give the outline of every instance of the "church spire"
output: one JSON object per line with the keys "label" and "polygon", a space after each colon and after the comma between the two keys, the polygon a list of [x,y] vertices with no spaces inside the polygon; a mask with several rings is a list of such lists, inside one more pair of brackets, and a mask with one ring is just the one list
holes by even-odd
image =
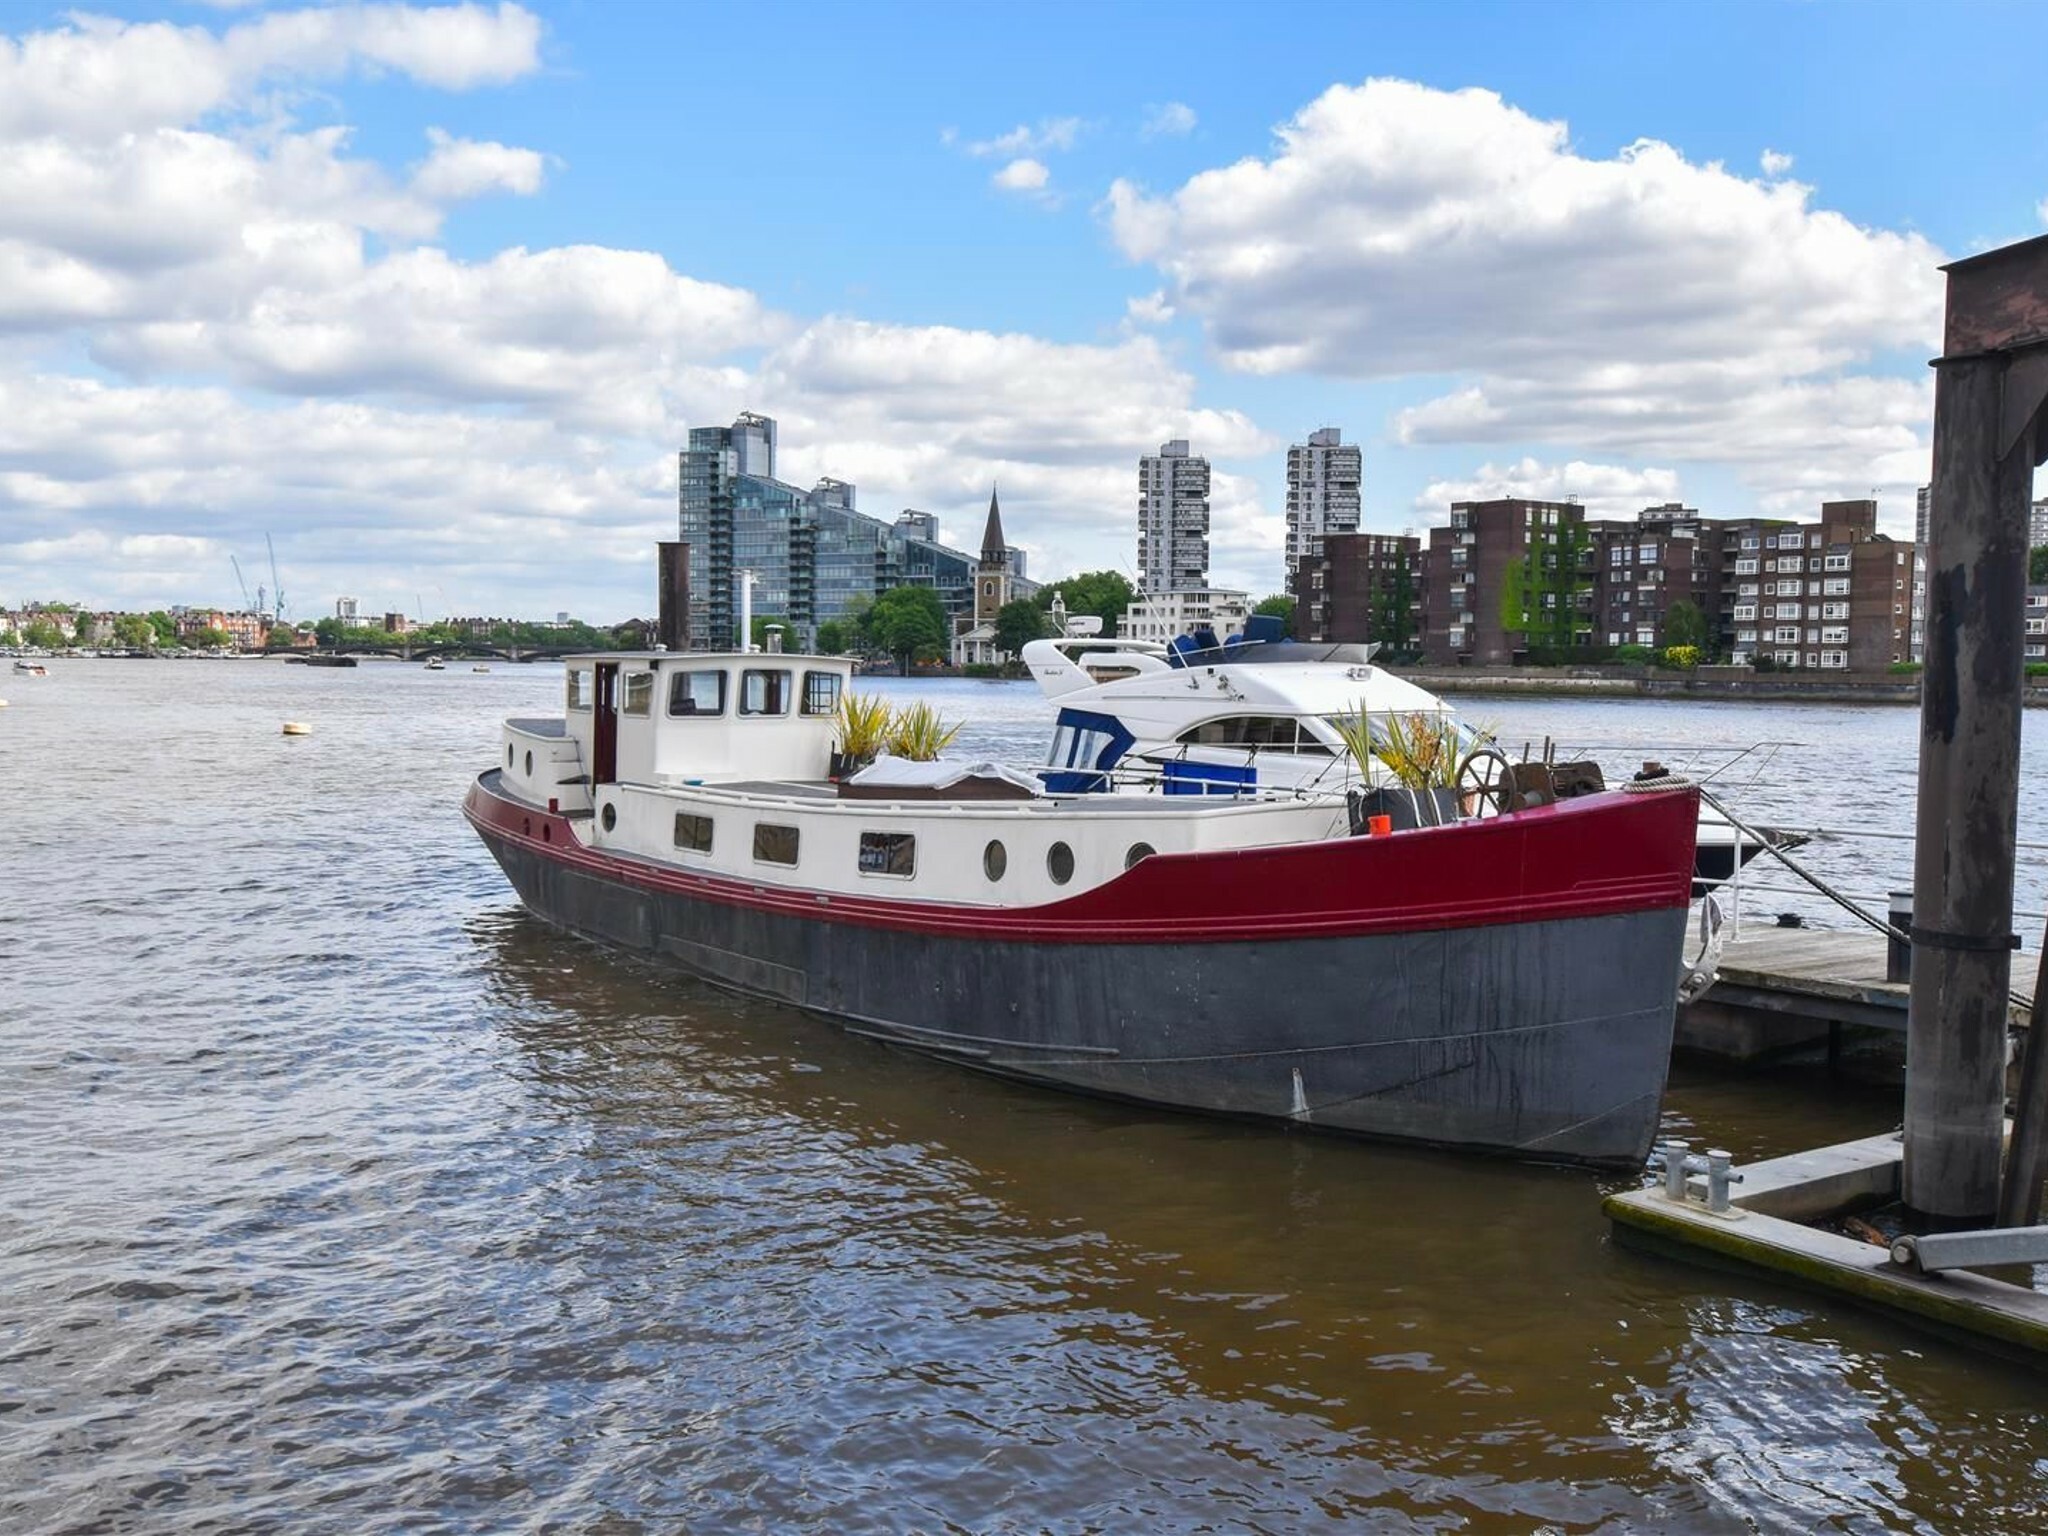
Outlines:
{"label": "church spire", "polygon": [[992,486],[991,498],[987,520],[982,540],[982,564],[989,565],[1006,563],[1006,543],[1003,533],[996,489]]}

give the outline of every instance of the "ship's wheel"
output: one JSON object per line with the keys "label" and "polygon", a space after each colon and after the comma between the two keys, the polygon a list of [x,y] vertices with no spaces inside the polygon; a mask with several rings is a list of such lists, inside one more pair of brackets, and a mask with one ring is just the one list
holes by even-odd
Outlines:
{"label": "ship's wheel", "polygon": [[1504,814],[1512,809],[1515,793],[1511,764],[1504,754],[1490,747],[1480,747],[1473,750],[1460,767],[1456,787],[1460,812],[1466,816],[1486,817]]}

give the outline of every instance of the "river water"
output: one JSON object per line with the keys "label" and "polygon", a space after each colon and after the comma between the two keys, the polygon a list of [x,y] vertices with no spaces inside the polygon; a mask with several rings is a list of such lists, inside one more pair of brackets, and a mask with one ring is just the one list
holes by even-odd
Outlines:
{"label": "river water", "polygon": [[[56,660],[42,681],[2,675],[0,901],[0,1531],[604,1532],[2039,1531],[2048,1527],[2048,1379],[1785,1288],[1617,1249],[1592,1175],[1305,1137],[1064,1098],[904,1058],[787,1009],[743,1001],[553,933],[525,915],[457,811],[469,775],[492,760],[503,715],[555,712],[561,669]],[[1795,742],[1736,802],[1769,819],[1909,828],[1916,716],[1902,709],[1463,700],[1508,737],[1601,745],[1610,761],[1766,740]],[[1891,1128],[1898,1094],[1800,1068],[1745,1074],[1679,1068],[1668,1122],[1747,1158]],[[976,722],[963,744],[1034,753],[1051,714],[1028,685],[895,683]],[[2048,761],[2048,718],[2028,719],[2030,776]],[[1814,845],[1846,877],[1870,855]]]}

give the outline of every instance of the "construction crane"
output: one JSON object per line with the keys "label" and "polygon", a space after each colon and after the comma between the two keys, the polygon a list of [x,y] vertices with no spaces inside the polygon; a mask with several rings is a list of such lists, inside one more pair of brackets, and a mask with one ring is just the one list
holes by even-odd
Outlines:
{"label": "construction crane", "polygon": [[249,589],[245,579],[240,569],[238,560],[231,553],[230,560],[242,595],[244,611],[253,611]]}
{"label": "construction crane", "polygon": [[265,539],[272,575],[272,597],[274,605],[274,619],[282,623],[286,614],[285,594],[275,557],[274,547],[270,535],[266,532]]}

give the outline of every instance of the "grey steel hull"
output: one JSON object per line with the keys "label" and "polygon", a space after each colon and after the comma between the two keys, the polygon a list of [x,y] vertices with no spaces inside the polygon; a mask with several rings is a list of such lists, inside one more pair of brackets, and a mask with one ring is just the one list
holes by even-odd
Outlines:
{"label": "grey steel hull", "polygon": [[546,922],[599,941],[663,959],[702,979],[826,1015],[851,1031],[1011,1079],[1153,1105],[1550,1161],[1619,1166],[1642,1162],[1654,1138],[1672,1042],[1677,962],[1687,914],[1683,908],[1363,936],[1179,943],[1045,943],[927,934],[799,917],[606,879],[479,828],[524,903]]}

